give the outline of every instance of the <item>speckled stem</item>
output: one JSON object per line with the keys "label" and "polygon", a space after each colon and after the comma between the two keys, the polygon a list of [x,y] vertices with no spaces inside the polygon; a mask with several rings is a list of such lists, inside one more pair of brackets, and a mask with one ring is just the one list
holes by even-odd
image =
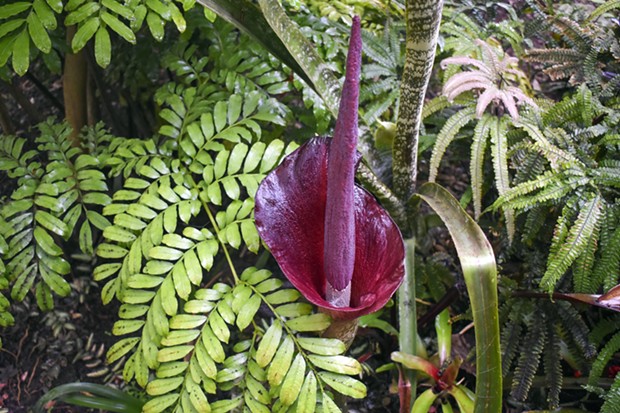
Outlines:
{"label": "speckled stem", "polygon": [[397,195],[404,203],[414,194],[417,176],[417,155],[419,134],[423,104],[433,65],[443,5],[443,0],[406,0],[407,14],[406,56],[401,87],[401,93],[397,132],[393,148],[393,166],[394,188]]}

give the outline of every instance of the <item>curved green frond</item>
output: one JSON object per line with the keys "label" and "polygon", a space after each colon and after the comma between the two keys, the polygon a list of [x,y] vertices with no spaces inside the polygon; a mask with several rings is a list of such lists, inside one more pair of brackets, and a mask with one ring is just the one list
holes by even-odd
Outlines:
{"label": "curved green frond", "polygon": [[[589,239],[599,228],[603,204],[600,195],[595,195],[582,207],[576,219],[570,229],[565,240],[560,240],[554,237],[552,248],[556,252],[549,255],[547,270],[540,282],[541,287],[551,292],[559,280],[578,257],[586,251]],[[561,247],[557,244],[561,241]]]}
{"label": "curved green frond", "polygon": [[475,115],[475,107],[465,107],[450,117],[437,136],[435,144],[432,152],[430,164],[429,181],[433,182],[436,179],[440,163],[447,148],[454,139],[460,130],[468,123],[474,119]]}

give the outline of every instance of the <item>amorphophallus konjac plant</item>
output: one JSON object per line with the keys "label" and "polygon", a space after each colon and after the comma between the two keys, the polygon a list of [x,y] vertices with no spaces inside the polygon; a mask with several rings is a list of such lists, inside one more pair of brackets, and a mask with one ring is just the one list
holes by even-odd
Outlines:
{"label": "amorphophallus konjac plant", "polygon": [[285,275],[307,300],[321,308],[336,320],[350,320],[378,310],[384,306],[399,286],[404,276],[404,245],[400,231],[389,215],[378,203],[372,195],[354,183],[355,171],[361,156],[356,151],[358,136],[358,105],[361,53],[360,19],[356,17],[353,22],[344,83],[338,116],[333,138],[316,137],[310,140],[285,158],[282,163],[261,182],[255,198],[255,220],[258,231]]}

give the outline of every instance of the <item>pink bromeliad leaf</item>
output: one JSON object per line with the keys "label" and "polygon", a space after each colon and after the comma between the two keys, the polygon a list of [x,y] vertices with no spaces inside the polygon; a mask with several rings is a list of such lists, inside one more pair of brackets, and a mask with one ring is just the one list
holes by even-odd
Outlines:
{"label": "pink bromeliad leaf", "polygon": [[398,287],[404,275],[404,249],[401,235],[396,225],[371,194],[354,184],[355,170],[360,157],[356,151],[357,139],[357,118],[361,56],[360,18],[354,18],[345,81],[338,118],[333,139],[315,138],[288,156],[283,163],[264,179],[256,194],[255,220],[260,235],[270,249],[285,275],[308,300],[324,309],[337,319],[352,319],[379,309],[386,303]]}

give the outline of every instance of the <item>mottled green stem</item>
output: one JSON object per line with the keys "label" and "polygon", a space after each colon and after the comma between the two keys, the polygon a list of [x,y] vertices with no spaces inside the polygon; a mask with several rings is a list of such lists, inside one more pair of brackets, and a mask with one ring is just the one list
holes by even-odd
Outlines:
{"label": "mottled green stem", "polygon": [[404,205],[395,195],[372,171],[369,167],[362,163],[360,163],[356,173],[356,177],[362,184],[369,191],[380,201],[382,206],[389,212],[391,216],[402,231],[406,232],[408,227],[407,216]]}
{"label": "mottled green stem", "polygon": [[[417,355],[417,324],[415,278],[415,238],[412,237],[405,240],[405,278],[398,292],[399,310],[399,346],[401,352],[413,355]],[[412,370],[408,370],[404,373],[410,384],[411,394],[409,398],[412,404],[416,397],[416,373]],[[411,407],[409,405],[407,412]]]}
{"label": "mottled green stem", "polygon": [[296,60],[299,65],[308,76],[313,84],[317,92],[322,98],[327,106],[336,118],[338,113],[340,90],[340,86],[336,77],[330,68],[321,58],[310,41],[305,37],[296,24],[287,16],[285,11],[280,4],[278,0],[259,0],[258,2],[265,18],[271,27],[282,41],[290,53]]}
{"label": "mottled green stem", "polygon": [[393,166],[394,188],[400,199],[406,201],[414,194],[417,175],[417,161],[418,141],[423,104],[433,65],[443,5],[443,0],[407,0],[406,4],[407,12],[406,56],[401,87],[400,105],[396,136],[393,148]]}
{"label": "mottled green stem", "polygon": [[[400,105],[396,136],[393,148],[393,175],[395,192],[402,202],[406,202],[414,194],[417,172],[417,159],[418,141],[423,103],[433,64],[443,4],[443,0],[407,0],[406,5],[407,24],[406,45],[406,56],[401,88]],[[411,238],[406,241],[406,271],[405,278],[398,294],[399,299],[400,341],[400,351],[415,355],[417,331],[416,316],[414,259],[415,253],[415,238]],[[411,383],[411,401],[415,400],[416,383],[414,373],[409,371],[408,378]],[[411,231],[410,225],[400,228],[406,233]],[[414,215],[416,211],[407,211],[408,216]]]}

